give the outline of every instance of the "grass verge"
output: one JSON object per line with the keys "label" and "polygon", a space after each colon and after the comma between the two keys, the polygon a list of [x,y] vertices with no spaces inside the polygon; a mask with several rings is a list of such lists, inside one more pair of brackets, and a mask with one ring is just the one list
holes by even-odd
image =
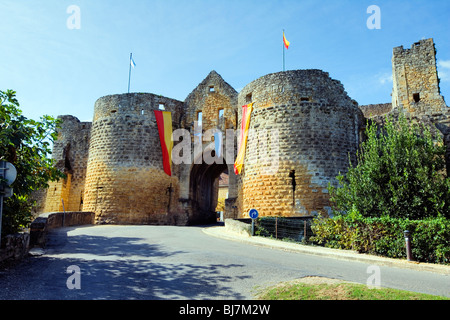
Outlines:
{"label": "grass verge", "polygon": [[450,298],[400,290],[387,288],[370,288],[366,285],[342,282],[343,283],[321,283],[315,284],[294,282],[296,283],[285,283],[272,287],[266,289],[259,294],[258,298],[264,300],[450,300]]}

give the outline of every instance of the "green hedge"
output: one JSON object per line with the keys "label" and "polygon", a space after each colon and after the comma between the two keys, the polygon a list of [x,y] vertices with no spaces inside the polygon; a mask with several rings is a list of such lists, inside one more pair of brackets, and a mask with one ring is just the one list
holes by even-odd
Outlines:
{"label": "green hedge", "polygon": [[405,229],[411,232],[411,240],[412,254],[415,261],[435,263],[450,264],[450,220],[445,218],[432,218],[421,220],[414,220],[385,217],[363,217],[358,214],[351,214],[345,215],[340,215],[330,218],[318,217],[313,221],[312,228],[314,235],[310,240],[318,244],[333,248],[352,250],[360,252],[394,258],[406,258],[404,233]]}

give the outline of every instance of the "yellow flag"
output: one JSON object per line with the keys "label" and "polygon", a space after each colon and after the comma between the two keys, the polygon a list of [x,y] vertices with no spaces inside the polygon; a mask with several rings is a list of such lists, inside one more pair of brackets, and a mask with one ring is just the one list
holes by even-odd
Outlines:
{"label": "yellow flag", "polygon": [[284,45],[286,48],[287,49],[289,48],[290,44],[290,43],[286,38],[283,30],[283,41]]}

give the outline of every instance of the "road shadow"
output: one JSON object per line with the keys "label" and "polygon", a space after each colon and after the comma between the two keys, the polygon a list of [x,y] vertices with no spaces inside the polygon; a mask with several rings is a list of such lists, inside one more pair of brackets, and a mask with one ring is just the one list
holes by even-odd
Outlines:
{"label": "road shadow", "polygon": [[[181,250],[171,251],[162,245],[145,243],[138,237],[110,237],[91,235],[67,235],[72,228],[64,228],[49,234],[47,253],[38,257],[30,257],[15,269],[10,275],[6,274],[0,275],[0,287],[8,287],[11,291],[0,293],[0,299],[10,299],[81,300],[139,300],[184,299],[193,300],[216,299],[246,299],[243,295],[233,290],[230,283],[249,277],[229,276],[223,275],[221,271],[231,268],[241,269],[245,266],[238,264],[212,264],[200,265],[182,262],[184,254],[190,254]],[[66,272],[69,266],[77,266],[80,270],[80,289],[67,289],[67,279],[75,274]],[[70,283],[76,283],[72,276]]]}
{"label": "road shadow", "polygon": [[[161,245],[143,243],[141,237],[127,237],[121,236],[115,237],[107,236],[89,235],[85,234],[81,235],[68,235],[71,231],[82,228],[71,227],[53,230],[48,236],[45,250],[49,255],[60,254],[70,255],[73,254],[87,254],[97,256],[111,256],[128,257],[132,256],[153,257],[170,256],[179,253],[184,251],[163,251]],[[82,227],[90,230],[96,227]]]}

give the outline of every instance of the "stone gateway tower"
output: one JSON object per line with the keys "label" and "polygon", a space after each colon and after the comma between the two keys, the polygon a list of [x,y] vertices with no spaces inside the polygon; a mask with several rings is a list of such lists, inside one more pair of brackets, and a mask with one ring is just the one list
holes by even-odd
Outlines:
{"label": "stone gateway tower", "polygon": [[[393,48],[393,82],[392,103],[361,106],[349,97],[341,83],[322,70],[295,70],[265,75],[246,85],[239,93],[214,70],[182,101],[148,93],[119,94],[102,97],[95,102],[93,122],[81,122],[73,116],[60,116],[62,124],[54,149],[53,157],[58,168],[66,173],[67,178],[52,183],[38,205],[41,212],[68,211],[95,211],[96,223],[127,224],[186,225],[215,222],[220,175],[227,175],[228,189],[223,216],[227,218],[246,218],[251,207],[257,209],[261,216],[283,216],[287,217],[308,216],[331,211],[327,184],[335,184],[337,174],[347,172],[349,160],[354,161],[367,118],[382,122],[384,115],[406,112],[416,121],[425,121],[441,130],[444,141],[450,146],[450,111],[440,94],[433,39],[417,42],[411,49]],[[174,146],[172,154],[172,175],[168,176],[163,169],[161,146],[154,110],[171,111]],[[239,148],[243,106],[251,103],[253,108],[250,118],[249,132],[243,169],[239,175],[234,174],[234,162]]]}
{"label": "stone gateway tower", "polygon": [[[190,223],[201,223],[205,221],[215,221],[215,210],[218,200],[219,177],[223,173],[229,174],[228,202],[234,203],[236,196],[236,178],[233,172],[234,159],[226,159],[225,154],[226,147],[231,145],[231,152],[234,153],[235,145],[234,134],[230,136],[225,135],[227,131],[234,132],[237,126],[237,98],[238,94],[233,87],[226,82],[217,72],[213,71],[188,95],[184,102],[185,114],[183,127],[190,132],[190,140],[193,146],[190,164],[179,165],[182,182],[182,201],[188,213]],[[214,133],[219,133],[222,138],[222,150],[216,153],[214,140],[219,137]]]}

